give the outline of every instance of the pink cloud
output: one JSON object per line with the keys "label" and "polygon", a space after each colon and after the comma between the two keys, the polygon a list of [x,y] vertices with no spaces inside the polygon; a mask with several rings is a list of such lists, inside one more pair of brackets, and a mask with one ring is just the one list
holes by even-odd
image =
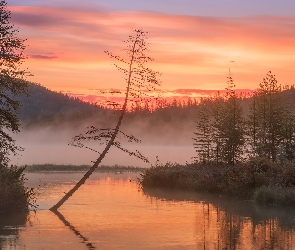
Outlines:
{"label": "pink cloud", "polygon": [[[294,68],[295,62],[295,17],[272,17],[222,18],[172,15],[149,12],[115,12],[99,9],[30,7],[12,7],[12,20],[19,28],[21,36],[28,39],[29,46],[26,51],[29,56],[28,67],[33,69],[34,80],[49,87],[56,87],[59,83],[80,91],[98,88],[105,86],[120,90],[122,81],[111,67],[112,61],[102,52],[107,49],[117,54],[122,55],[123,42],[133,29],[139,27],[150,33],[150,55],[157,60],[150,66],[163,73],[163,87],[171,89],[223,89],[226,85],[226,77],[228,68],[232,69],[237,87],[254,89],[269,70],[275,72],[282,83],[292,83],[295,76]],[[193,92],[188,95],[207,94]],[[51,56],[48,51],[55,51]],[[63,54],[55,53],[63,50]]]}
{"label": "pink cloud", "polygon": [[58,58],[59,57],[52,55],[54,56],[47,55],[43,55],[35,54],[33,55],[29,55],[29,58],[44,60],[49,60]]}
{"label": "pink cloud", "polygon": [[[153,94],[158,98],[148,99],[143,98],[138,104],[144,106],[147,99],[150,104],[154,103],[152,105],[156,106],[157,101],[164,102],[167,104],[172,103],[176,100],[177,102],[186,103],[189,99],[193,101],[198,101],[202,98],[210,97],[218,93],[222,95],[226,94],[226,90],[211,90],[189,89],[178,89],[174,90],[162,90],[161,93],[162,95],[158,96],[159,91],[155,91]],[[117,108],[121,108],[125,99],[125,97],[121,95],[91,95],[85,94],[79,93],[81,94],[76,94],[71,92],[67,92],[67,94],[73,97],[78,98],[84,101],[92,103],[109,108],[113,108],[114,106]],[[254,90],[244,89],[237,89],[236,91],[237,95],[241,95],[243,97],[250,97]],[[129,109],[134,103],[131,99],[129,102]],[[96,89],[97,93],[102,92],[98,89]],[[102,91],[103,92],[107,91],[104,88]]]}

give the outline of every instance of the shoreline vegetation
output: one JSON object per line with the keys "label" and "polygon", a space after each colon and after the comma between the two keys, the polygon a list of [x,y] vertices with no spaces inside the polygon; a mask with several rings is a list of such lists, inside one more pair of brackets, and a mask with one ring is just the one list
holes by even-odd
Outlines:
{"label": "shoreline vegetation", "polygon": [[183,165],[168,163],[162,165],[158,165],[149,169],[142,173],[139,181],[142,188],[155,187],[159,188],[178,189],[205,192],[243,199],[252,200],[260,204],[288,206],[295,206],[295,180],[294,163],[285,164],[283,165],[264,158],[254,158],[246,162],[237,164],[233,166],[227,164],[203,163],[195,163]]}
{"label": "shoreline vegetation", "polygon": [[21,168],[14,166],[8,167],[0,167],[0,195],[1,199],[0,204],[0,214],[25,213],[29,211],[29,207],[33,207],[36,208],[36,200],[35,193],[34,189],[25,187],[25,182],[26,180],[24,174],[24,169],[22,166]]}
{"label": "shoreline vegetation", "polygon": [[[277,163],[265,158],[256,157],[246,162],[237,164],[233,166],[223,163],[218,164],[212,163],[194,163],[183,165],[173,163],[159,164],[150,168],[145,168],[129,166],[122,166],[118,165],[108,166],[103,165],[95,170],[95,172],[110,173],[137,172],[140,174],[139,181],[139,185],[143,188],[153,188],[176,189],[201,192],[214,194],[246,200],[252,200],[259,204],[287,206],[295,206],[295,172],[293,171],[295,163],[281,164]],[[25,173],[74,173],[87,171],[90,165],[42,164],[34,164],[23,167]]]}
{"label": "shoreline vegetation", "polygon": [[[32,164],[34,165],[29,165],[25,166],[25,168],[24,172],[32,173],[37,172],[83,172],[88,171],[91,166],[89,165],[80,165],[60,164]],[[147,169],[145,168],[129,166],[122,166],[118,165],[108,166],[103,165],[98,167],[95,171],[96,172],[139,172],[144,171]]]}
{"label": "shoreline vegetation", "polygon": [[235,84],[230,71],[228,72],[226,94],[223,96],[219,94],[215,96],[201,99],[199,103],[193,144],[196,152],[195,162],[184,166],[168,163],[164,165],[157,165],[145,171],[141,176],[140,182],[143,187],[179,188],[204,192],[217,193],[217,194],[253,200],[258,203],[291,206],[295,207],[295,104],[293,96],[295,89],[294,85],[283,86],[277,82],[276,76],[269,71],[259,84],[259,88],[253,92],[245,107],[235,88]]}

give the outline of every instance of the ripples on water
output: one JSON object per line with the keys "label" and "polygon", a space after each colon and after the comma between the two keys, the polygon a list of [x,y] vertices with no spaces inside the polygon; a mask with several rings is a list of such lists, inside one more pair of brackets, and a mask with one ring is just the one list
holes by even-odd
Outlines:
{"label": "ripples on water", "polygon": [[25,215],[15,215],[9,218],[0,216],[0,249],[24,249],[28,250],[51,249],[177,249],[295,249],[295,242],[294,225],[295,213],[293,209],[259,206],[254,203],[225,198],[218,196],[172,190],[152,189],[139,190],[136,173],[96,173],[62,206],[57,214],[52,213],[48,209],[58,201],[72,186],[81,177],[81,173],[31,173],[27,175],[29,186],[39,186],[39,210]]}

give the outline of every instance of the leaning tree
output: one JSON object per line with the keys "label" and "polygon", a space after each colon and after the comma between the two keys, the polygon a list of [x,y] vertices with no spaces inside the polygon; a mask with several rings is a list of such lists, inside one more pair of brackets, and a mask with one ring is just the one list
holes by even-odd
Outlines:
{"label": "leaning tree", "polygon": [[130,35],[125,42],[127,45],[125,50],[126,54],[126,59],[122,58],[108,51],[104,52],[112,59],[116,60],[115,67],[123,74],[126,85],[126,90],[124,102],[116,126],[113,128],[99,128],[95,126],[90,126],[85,133],[74,137],[71,143],[75,146],[84,147],[84,142],[87,141],[93,140],[101,144],[105,144],[103,151],[99,152],[95,149],[99,155],[93,165],[75,186],[70,191],[66,193],[62,199],[49,209],[54,212],[68,199],[73,195],[75,191],[79,189],[99,165],[109,151],[112,146],[114,146],[121,150],[122,150],[147,162],[149,161],[138,151],[131,151],[122,146],[118,139],[121,137],[127,138],[128,141],[135,142],[140,142],[134,136],[126,134],[120,130],[121,124],[128,107],[128,103],[131,101],[139,101],[149,96],[145,94],[148,91],[153,91],[160,84],[157,78],[159,74],[145,65],[154,59],[146,55],[147,49],[147,32],[140,30],[135,30],[133,35]]}

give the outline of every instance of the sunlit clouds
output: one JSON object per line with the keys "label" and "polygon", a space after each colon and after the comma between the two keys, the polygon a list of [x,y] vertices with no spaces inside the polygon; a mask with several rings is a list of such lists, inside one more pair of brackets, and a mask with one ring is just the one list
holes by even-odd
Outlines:
{"label": "sunlit clouds", "polygon": [[122,56],[123,42],[135,27],[149,32],[150,54],[155,60],[150,66],[155,70],[163,73],[161,78],[163,91],[168,98],[168,92],[173,96],[180,93],[172,93],[176,89],[221,90],[226,87],[226,78],[230,67],[238,89],[255,89],[269,70],[275,74],[281,84],[294,84],[295,48],[295,17],[271,16],[257,16],[238,18],[186,16],[140,11],[112,11],[97,8],[89,9],[77,8],[29,7],[11,6],[13,23],[19,28],[21,37],[28,39],[26,52],[28,59],[25,64],[35,75],[28,80],[39,83],[53,90],[71,93],[77,96],[82,96],[94,99],[97,94],[93,89],[115,88],[124,89],[124,83],[120,74],[113,67],[113,63],[103,51],[107,50]]}

